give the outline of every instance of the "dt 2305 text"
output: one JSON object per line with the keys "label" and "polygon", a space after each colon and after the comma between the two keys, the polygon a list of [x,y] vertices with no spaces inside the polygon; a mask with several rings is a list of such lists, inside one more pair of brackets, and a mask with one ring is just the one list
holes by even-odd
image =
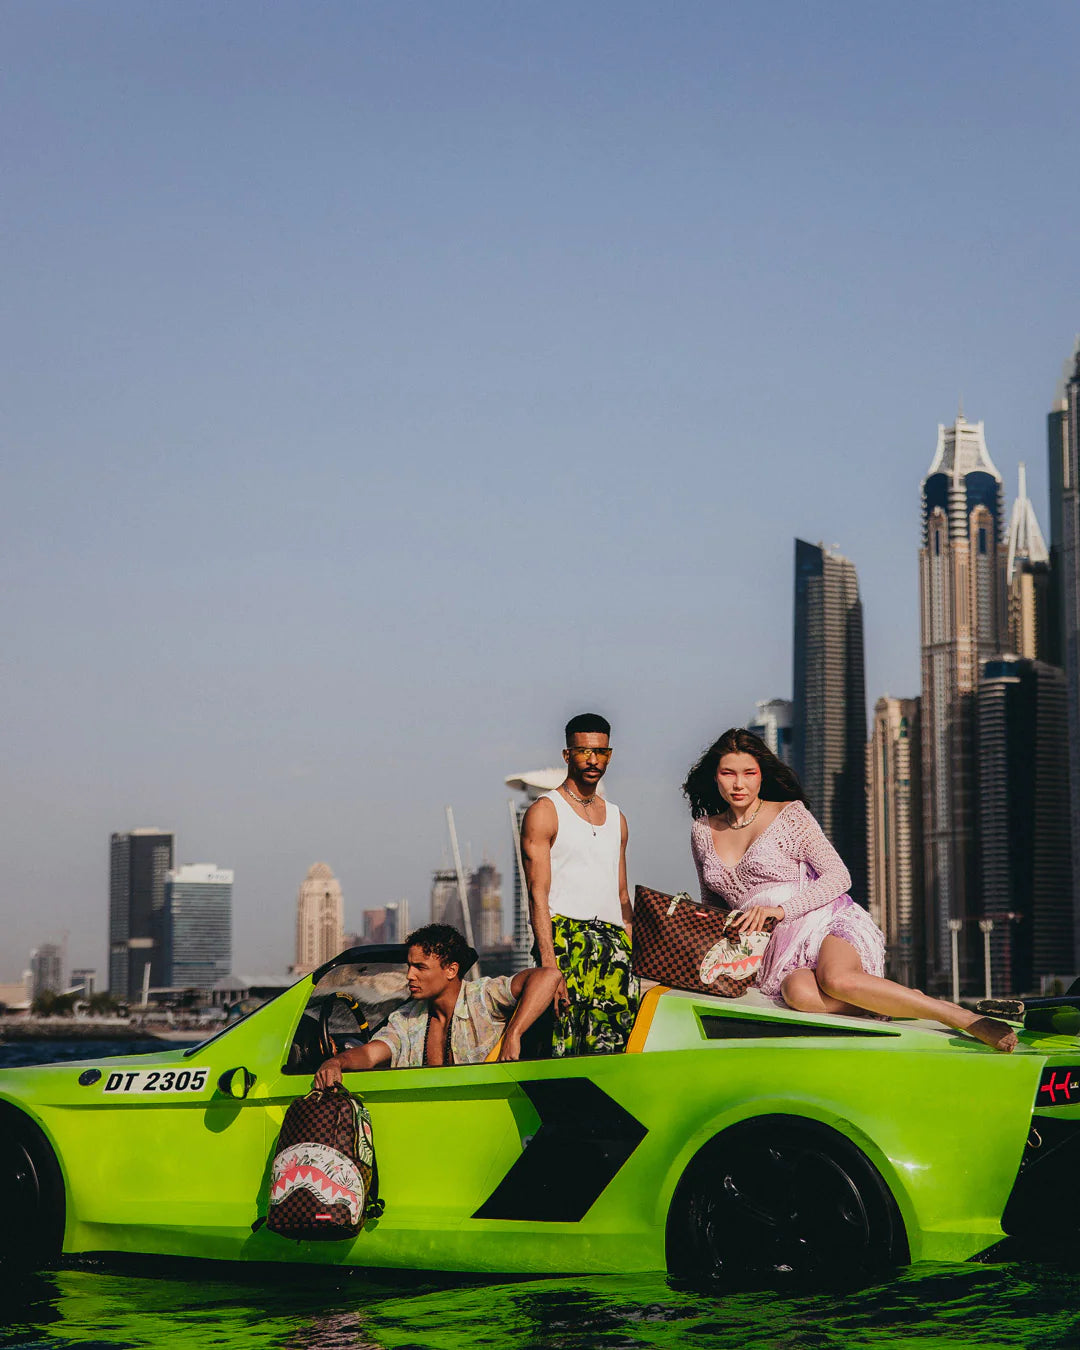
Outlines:
{"label": "dt 2305 text", "polygon": [[106,1079],[103,1090],[107,1094],[130,1093],[171,1093],[198,1092],[205,1089],[209,1070],[201,1068],[193,1070],[136,1070],[111,1072]]}

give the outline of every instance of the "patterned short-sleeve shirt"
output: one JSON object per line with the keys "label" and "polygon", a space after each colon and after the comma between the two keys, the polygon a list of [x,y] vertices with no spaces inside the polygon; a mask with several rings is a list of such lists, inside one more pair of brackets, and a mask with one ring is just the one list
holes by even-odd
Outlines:
{"label": "patterned short-sleeve shirt", "polygon": [[[454,1012],[451,1033],[451,1049],[454,1064],[473,1064],[483,1062],[499,1040],[517,1002],[511,990],[511,976],[496,976],[462,983]],[[385,1042],[391,1049],[391,1067],[423,1067],[428,1023],[428,1001],[416,999],[408,1002],[391,1014],[386,1024],[372,1036],[372,1040]]]}

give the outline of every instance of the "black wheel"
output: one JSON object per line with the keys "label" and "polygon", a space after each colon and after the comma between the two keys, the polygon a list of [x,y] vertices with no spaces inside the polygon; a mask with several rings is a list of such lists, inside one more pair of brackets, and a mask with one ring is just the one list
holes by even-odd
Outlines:
{"label": "black wheel", "polygon": [[896,1204],[876,1169],[850,1141],[818,1123],[773,1116],[745,1122],[711,1141],[697,1156],[677,1187],[668,1222],[668,1266],[672,1274],[692,1279],[731,1279],[858,1276],[907,1259],[906,1238]]}
{"label": "black wheel", "polygon": [[61,1173],[53,1152],[42,1134],[32,1123],[14,1113],[4,1113],[0,1118],[0,1268],[32,1270],[51,1263],[61,1252],[64,1226],[64,1193]]}

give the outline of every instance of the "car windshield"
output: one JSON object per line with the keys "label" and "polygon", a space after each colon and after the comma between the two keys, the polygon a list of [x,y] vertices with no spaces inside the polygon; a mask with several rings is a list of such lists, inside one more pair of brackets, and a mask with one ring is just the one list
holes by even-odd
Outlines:
{"label": "car windshield", "polygon": [[284,994],[288,990],[283,991],[262,1002],[250,1007],[239,1016],[233,1018],[211,1036],[196,1044],[185,1049],[183,1053],[185,1058],[193,1056],[206,1047],[218,1041],[254,1014]]}
{"label": "car windshield", "polygon": [[366,1042],[387,1020],[392,1012],[410,999],[404,962],[372,961],[368,962],[337,965],[323,975],[314,988],[298,1024],[288,1056],[286,1072],[312,1073],[330,1055]]}

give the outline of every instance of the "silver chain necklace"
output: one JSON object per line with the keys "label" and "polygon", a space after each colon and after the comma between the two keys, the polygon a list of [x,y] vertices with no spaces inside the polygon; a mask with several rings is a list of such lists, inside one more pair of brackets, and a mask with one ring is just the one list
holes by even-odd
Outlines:
{"label": "silver chain necklace", "polygon": [[[582,797],[577,794],[565,783],[562,786],[563,791],[571,798],[583,806],[586,810],[595,803],[597,794],[595,792],[588,798]],[[597,826],[592,820],[586,820],[586,823],[590,825],[594,838],[597,833]]]}

